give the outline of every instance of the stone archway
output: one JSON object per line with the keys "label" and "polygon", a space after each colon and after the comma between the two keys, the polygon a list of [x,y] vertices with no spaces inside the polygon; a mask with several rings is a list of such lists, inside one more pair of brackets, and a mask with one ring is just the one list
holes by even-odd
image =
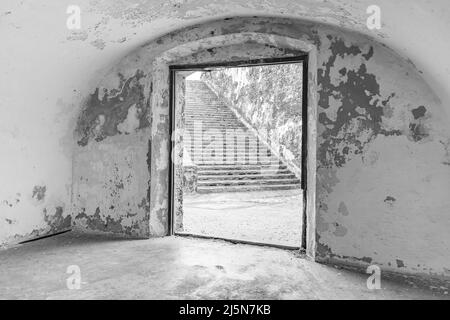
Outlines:
{"label": "stone archway", "polygon": [[[307,53],[309,57],[308,62],[308,140],[308,194],[307,198],[308,226],[307,234],[308,252],[313,256],[315,251],[315,164],[317,97],[316,82],[317,40],[312,26],[286,19],[258,18],[239,18],[222,20],[182,29],[150,42],[126,57],[104,75],[99,86],[89,100],[81,117],[82,126],[78,125],[79,149],[74,160],[74,168],[76,182],[75,191],[75,224],[85,229],[120,234],[130,237],[164,236],[169,233],[170,185],[169,172],[171,139],[169,109],[170,87],[169,66],[176,63],[201,62],[205,63],[260,58],[287,57]],[[92,157],[105,160],[93,167]],[[103,192],[105,196],[99,204],[97,200]],[[132,123],[140,123],[133,128]],[[105,180],[112,175],[114,179]]]}
{"label": "stone archway", "polygon": [[[311,119],[308,130],[313,134],[308,135],[308,146],[310,146],[308,161],[309,165],[308,185],[314,186],[315,174],[315,166],[314,159],[316,142],[315,137],[315,116],[317,107],[315,98],[316,86],[315,78],[316,49],[313,44],[293,38],[269,34],[247,32],[243,33],[210,37],[180,45],[165,52],[155,59],[152,70],[158,70],[158,80],[153,82],[153,90],[152,113],[153,119],[161,118],[161,113],[164,109],[164,116],[169,108],[167,99],[160,100],[159,97],[167,96],[170,89],[170,82],[164,79],[169,79],[169,66],[180,64],[199,64],[238,61],[268,58],[278,58],[289,57],[306,53],[309,57],[309,70],[314,70],[308,74],[308,86],[310,94],[308,96],[308,114]],[[307,243],[308,251],[312,256],[315,239],[314,226],[314,187],[307,190]],[[175,216],[181,215],[182,201],[182,191],[180,185],[175,185],[173,190],[174,204],[173,211]],[[175,145],[180,145],[181,134],[175,135],[176,131],[174,129],[172,139]],[[168,183],[172,180],[162,177],[153,183],[159,185]],[[177,149],[171,156],[182,158],[181,149]],[[162,162],[165,154],[159,154],[160,158],[154,161]],[[172,181],[182,181],[182,177],[178,177]],[[180,170],[175,169],[175,175],[180,175]],[[160,137],[164,133],[156,133],[155,137]],[[159,202],[156,198],[150,202]],[[158,151],[153,148],[152,153]]]}

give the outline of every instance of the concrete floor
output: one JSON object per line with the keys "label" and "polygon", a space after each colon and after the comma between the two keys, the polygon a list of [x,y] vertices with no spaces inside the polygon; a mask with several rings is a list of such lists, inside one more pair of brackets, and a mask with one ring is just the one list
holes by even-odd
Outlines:
{"label": "concrete floor", "polygon": [[[143,240],[127,240],[109,239],[101,236],[68,233],[18,246],[0,252],[0,299],[7,299],[419,299],[432,299],[448,297],[382,280],[382,289],[371,291],[366,288],[366,275],[340,270],[303,259],[297,253],[273,248],[231,244],[223,241],[175,237],[171,237]],[[81,272],[81,290],[68,290],[66,280],[70,275],[65,272],[70,265],[79,265]]]}
{"label": "concrete floor", "polygon": [[273,190],[271,191],[257,191],[202,194],[184,194],[183,199],[183,207],[184,213],[183,218],[184,232],[226,238],[273,244],[277,244],[301,247],[302,217],[302,199],[301,190]]}

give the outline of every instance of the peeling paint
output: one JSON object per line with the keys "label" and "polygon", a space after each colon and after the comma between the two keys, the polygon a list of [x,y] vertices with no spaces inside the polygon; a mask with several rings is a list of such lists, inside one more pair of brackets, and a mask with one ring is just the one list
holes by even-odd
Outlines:
{"label": "peeling paint", "polygon": [[104,89],[101,93],[100,88],[96,88],[94,93],[87,100],[86,105],[78,120],[77,131],[79,137],[78,144],[85,147],[91,138],[98,142],[101,141],[107,137],[122,133],[130,133],[134,130],[144,128],[149,126],[148,117],[148,107],[145,96],[145,86],[144,84],[145,76],[143,72],[138,70],[135,75],[127,79],[120,74],[118,75],[120,82],[119,87],[109,90]]}
{"label": "peeling paint", "polygon": [[46,186],[36,186],[33,188],[32,197],[33,198],[34,198],[39,201],[44,200],[46,191]]}
{"label": "peeling paint", "polygon": [[49,234],[61,231],[70,227],[71,227],[72,221],[72,217],[73,216],[69,215],[64,216],[64,208],[60,206],[57,206],[52,214],[48,213],[47,209],[44,209],[44,219],[50,228],[48,232]]}
{"label": "peeling paint", "polygon": [[402,268],[405,267],[404,262],[402,260],[396,259],[396,264],[398,268]]}

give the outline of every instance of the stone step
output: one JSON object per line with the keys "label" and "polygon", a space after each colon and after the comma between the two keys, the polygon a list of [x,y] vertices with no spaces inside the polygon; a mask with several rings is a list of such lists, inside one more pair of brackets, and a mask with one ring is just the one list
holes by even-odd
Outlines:
{"label": "stone step", "polygon": [[238,125],[243,128],[246,128],[243,124],[236,119],[237,118],[232,119],[218,118],[214,119],[208,118],[201,119],[197,117],[189,117],[185,118],[185,124],[205,123],[210,124],[223,124]]}
{"label": "stone step", "polygon": [[[185,112],[185,117],[189,117],[188,118],[187,120],[191,120],[193,119],[198,120],[203,119],[204,121],[211,120],[215,121],[213,117],[216,116],[226,116],[230,119],[235,119],[233,120],[238,121],[236,116],[234,114],[226,112],[220,112],[204,110],[200,110],[197,115],[196,113],[191,112],[187,114]],[[202,114],[208,112],[214,113],[214,115],[208,115]]]}
{"label": "stone step", "polygon": [[[223,144],[218,147],[223,153],[235,152],[239,154],[242,153],[248,154],[249,153],[256,153],[254,152],[261,153],[265,152],[267,153],[271,153],[271,151],[263,145],[258,145],[260,146],[259,151],[256,145],[251,147],[247,144],[238,145],[232,144]],[[211,152],[216,148],[208,145],[206,142],[204,147],[199,143],[198,145],[194,143],[186,143],[188,141],[185,141],[185,150],[186,149],[193,153],[199,154],[198,155]]]}
{"label": "stone step", "polygon": [[196,112],[206,110],[215,110],[225,112],[233,113],[232,109],[231,109],[224,105],[220,104],[215,104],[209,103],[205,101],[203,101],[196,104],[188,104],[190,103],[185,104],[184,109],[185,113],[187,111]]}
{"label": "stone step", "polygon": [[184,110],[185,112],[183,113],[188,113],[190,114],[195,113],[199,113],[203,111],[208,111],[215,112],[215,111],[227,114],[234,114],[230,109],[226,108],[217,107],[209,108],[192,108],[188,107]]}
{"label": "stone step", "polygon": [[251,158],[241,159],[214,159],[210,158],[212,159],[206,159],[200,160],[193,162],[197,165],[209,165],[207,164],[216,165],[253,165],[268,165],[272,164],[278,166],[279,164],[276,158],[268,159]]}
{"label": "stone step", "polygon": [[[219,130],[224,134],[230,135],[234,135],[236,131],[238,132],[242,130],[247,129],[237,125],[222,124],[212,125],[208,125],[202,124],[202,134],[206,133],[210,130]],[[194,132],[199,136],[199,132],[195,132],[196,131],[200,131],[198,126],[194,131],[194,127],[193,125],[189,126],[185,126],[185,132],[192,136]]]}
{"label": "stone step", "polygon": [[199,166],[212,165],[223,165],[236,166],[249,165],[268,166],[272,165],[277,168],[279,168],[279,163],[276,158],[274,158],[270,160],[252,158],[254,159],[237,159],[239,160],[232,159],[220,160],[222,159],[217,159],[200,160],[195,162],[195,165]]}
{"label": "stone step", "polygon": [[290,170],[288,169],[280,170],[274,169],[276,170],[269,169],[251,170],[247,170],[241,169],[243,170],[198,170],[198,175],[199,177],[205,175],[209,176],[218,175],[226,176],[227,175],[233,176],[246,175],[257,175],[262,174],[260,175],[285,174],[291,174]]}
{"label": "stone step", "polygon": [[212,158],[221,157],[225,157],[229,158],[238,157],[277,157],[273,154],[272,153],[254,150],[238,150],[238,151],[226,149],[225,148],[217,150],[211,149],[213,150],[207,150],[210,148],[205,148],[202,150],[198,150],[191,152],[192,158],[209,157],[214,157]]}
{"label": "stone step", "polygon": [[201,125],[203,129],[204,130],[209,129],[208,128],[217,126],[218,125],[232,126],[246,131],[250,129],[248,129],[236,119],[230,120],[225,119],[221,118],[217,118],[217,120],[204,120],[196,118],[193,118],[193,120],[187,119],[185,119],[185,127],[190,127],[193,129],[195,124],[197,127]]}
{"label": "stone step", "polygon": [[268,156],[274,155],[267,149],[259,149],[253,148],[249,150],[248,148],[241,148],[235,149],[231,146],[227,148],[223,145],[221,149],[219,145],[218,149],[220,150],[216,150],[216,148],[204,147],[206,148],[197,148],[197,150],[192,150],[192,148],[186,148],[191,154],[193,159],[194,157],[207,156],[211,156],[213,152],[217,151],[219,153],[216,155],[214,152],[214,156],[222,155],[227,157],[234,156]]}
{"label": "stone step", "polygon": [[198,170],[198,172],[202,171],[225,170],[233,171],[248,170],[285,170],[288,168],[284,165],[276,165],[274,164],[273,166],[265,164],[266,165],[260,164],[212,164],[214,165],[208,164],[197,164]]}
{"label": "stone step", "polygon": [[224,148],[234,149],[236,148],[239,150],[247,150],[251,147],[253,149],[260,145],[261,150],[269,150],[266,145],[260,142],[254,142],[254,140],[250,140],[244,141],[244,139],[236,141],[230,138],[222,138],[222,141],[213,139],[206,138],[202,139],[190,139],[185,136],[183,141],[188,144],[187,148],[199,147],[198,148],[204,147],[213,148],[208,146],[212,143],[216,143]]}
{"label": "stone step", "polygon": [[231,171],[248,170],[285,170],[288,168],[284,165],[274,164],[273,165],[265,164],[241,163],[229,164],[223,163],[225,164],[221,164],[213,163],[214,164],[206,163],[197,163],[198,171],[199,172],[202,170],[208,171],[215,170],[227,170]]}
{"label": "stone step", "polygon": [[274,185],[292,184],[292,185],[296,184],[300,184],[300,179],[265,179],[263,180],[217,180],[201,181],[197,181],[197,186],[216,186],[220,185],[225,186],[248,185],[269,185],[276,184]]}
{"label": "stone step", "polygon": [[231,159],[226,160],[218,159],[210,159],[200,160],[195,162],[194,161],[195,165],[270,165],[271,163],[275,166],[278,166],[279,164],[276,159],[276,158],[269,160],[252,158],[254,159],[241,159],[237,160]]}
{"label": "stone step", "polygon": [[249,158],[253,159],[254,158],[272,158],[276,159],[275,155],[262,154],[256,153],[236,154],[231,151],[232,152],[224,152],[220,154],[212,155],[211,153],[195,154],[195,158],[193,155],[192,159],[196,160],[197,159],[216,159],[220,158],[227,159],[233,159],[237,157],[238,159]]}
{"label": "stone step", "polygon": [[285,185],[264,185],[230,186],[211,186],[205,187],[207,186],[199,187],[197,188],[197,192],[202,194],[209,193],[233,192],[257,191],[280,190],[285,190],[300,189],[300,185],[296,184],[289,184]]}
{"label": "stone step", "polygon": [[200,101],[197,103],[192,103],[187,102],[184,106],[184,110],[196,112],[196,111],[205,110],[220,110],[224,112],[234,112],[230,108],[225,105],[218,103],[214,103],[206,101]]}
{"label": "stone step", "polygon": [[212,139],[217,137],[219,139],[226,140],[224,139],[230,140],[233,144],[232,138],[235,137],[240,141],[244,142],[244,138],[250,141],[257,141],[257,138],[249,134],[226,134],[226,132],[219,132],[221,133],[213,134],[205,134],[201,135],[199,134],[186,135],[186,139],[190,137],[191,141],[208,141]]}
{"label": "stone step", "polygon": [[214,119],[223,117],[227,117],[224,119],[234,120],[238,121],[237,120],[236,116],[232,113],[226,112],[221,112],[209,111],[215,113],[210,115],[205,115],[205,111],[206,113],[207,111],[200,110],[197,112],[191,112],[188,114],[185,113],[185,117],[191,117],[199,120]]}
{"label": "stone step", "polygon": [[268,174],[264,174],[258,175],[257,174],[251,175],[199,175],[198,177],[198,181],[207,181],[240,180],[251,180],[274,179],[286,179],[297,180],[296,176],[294,174],[290,173],[284,174],[277,173],[272,175]]}
{"label": "stone step", "polygon": [[206,124],[202,122],[197,124],[190,124],[184,127],[185,132],[191,135],[195,135],[199,136],[204,135],[211,135],[215,134],[219,130],[222,134],[233,135],[250,135],[256,139],[253,133],[246,128],[241,126],[237,124],[225,123],[210,124]]}
{"label": "stone step", "polygon": [[206,106],[207,102],[201,102],[202,105],[196,106],[197,105],[187,104],[185,106],[184,111],[195,112],[204,111],[202,110],[220,111],[226,113],[230,113],[234,114],[232,110],[229,108],[223,105],[207,105]]}
{"label": "stone step", "polygon": [[246,154],[244,155],[253,154],[258,154],[270,156],[273,153],[269,153],[270,151],[266,149],[262,149],[259,151],[254,148],[250,149],[246,146],[239,146],[235,149],[233,144],[229,145],[211,145],[205,142],[202,146],[199,141],[198,144],[190,142],[192,143],[185,145],[185,149],[189,151],[193,155],[197,156],[206,155],[210,155],[214,151],[220,152],[224,154]]}
{"label": "stone step", "polygon": [[257,140],[253,137],[241,136],[237,136],[237,141],[234,141],[233,136],[207,135],[203,137],[191,136],[189,141],[189,137],[184,137],[187,142],[209,144],[213,142],[219,145],[227,146],[232,147],[236,146],[239,147],[245,146],[247,149],[249,145],[250,146],[254,147],[258,145]]}
{"label": "stone step", "polygon": [[240,149],[248,149],[250,145],[253,149],[256,146],[252,143],[240,141],[236,142],[232,141],[227,141],[224,137],[221,141],[213,139],[206,138],[200,139],[192,139],[188,142],[186,137],[186,140],[191,146],[198,147],[203,149],[208,147],[209,148],[214,148],[211,144],[216,144],[222,146],[222,148],[231,148],[229,149],[236,147]]}
{"label": "stone step", "polygon": [[227,106],[220,102],[212,100],[208,101],[207,99],[202,99],[204,100],[195,100],[197,101],[189,100],[185,100],[185,109],[188,108],[197,109],[197,108],[201,109],[206,108],[220,108],[226,110],[230,110]]}
{"label": "stone step", "polygon": [[203,159],[207,158],[211,158],[214,159],[219,157],[228,158],[237,158],[235,157],[242,158],[246,158],[251,157],[249,158],[263,157],[267,158],[274,157],[276,156],[267,154],[255,152],[237,154],[232,151],[224,151],[224,152],[216,154],[212,154],[211,152],[207,152],[200,154],[195,154],[195,158],[193,155],[192,158],[194,159],[203,158]]}
{"label": "stone step", "polygon": [[203,159],[208,158],[214,158],[214,159],[218,157],[229,158],[233,158],[238,157],[238,158],[242,157],[249,158],[247,157],[253,158],[260,157],[264,157],[268,158],[273,157],[275,158],[275,156],[270,154],[266,154],[258,152],[250,152],[244,153],[246,152],[239,153],[235,153],[235,152],[231,150],[232,151],[225,151],[221,153],[215,154],[213,156],[212,152],[208,152],[206,151],[202,153],[201,154],[197,153],[191,158],[198,158],[202,157]]}
{"label": "stone step", "polygon": [[219,129],[223,132],[228,132],[225,130],[233,130],[229,133],[240,132],[251,132],[245,127],[238,123],[229,122],[223,121],[218,121],[214,123],[210,122],[205,122],[201,121],[195,122],[189,122],[185,123],[184,129],[191,134],[196,133],[200,133],[200,129],[202,130],[202,134],[212,129],[214,130]]}
{"label": "stone step", "polygon": [[[191,141],[200,142],[209,142],[207,143],[217,140],[223,140],[224,144],[227,142],[236,143],[231,139],[234,137],[238,138],[238,141],[240,141],[240,143],[245,143],[244,139],[246,139],[256,144],[257,138],[249,134],[245,134],[227,135],[225,133],[221,133],[221,135],[217,134],[192,135],[190,136]],[[186,137],[186,139],[189,138],[189,137]]]}
{"label": "stone step", "polygon": [[203,132],[209,129],[214,129],[218,127],[223,128],[227,128],[246,131],[250,130],[248,129],[237,121],[228,121],[221,119],[222,120],[212,121],[204,121],[196,119],[197,120],[191,121],[185,121],[185,129],[192,131],[193,131],[195,127],[197,131],[201,127]]}
{"label": "stone step", "polygon": [[227,106],[220,102],[216,100],[209,100],[208,102],[208,99],[196,100],[186,100],[185,98],[185,108],[189,107],[196,108],[213,108],[215,107],[220,108],[229,109]]}
{"label": "stone step", "polygon": [[[186,118],[190,118],[198,120],[207,120],[209,119],[214,120],[220,117],[224,117],[224,119],[233,120],[238,121],[237,117],[234,114],[226,112],[221,112],[221,113],[213,111],[204,111],[202,110],[197,113],[192,112],[187,114],[187,113],[184,114]],[[215,114],[205,115],[204,112],[210,112]]]}
{"label": "stone step", "polygon": [[216,161],[220,159],[220,160],[225,161],[242,162],[242,160],[250,160],[259,159],[267,161],[273,161],[277,160],[277,157],[273,155],[257,154],[244,154],[236,155],[232,153],[226,153],[224,154],[215,156],[213,155],[208,154],[198,155],[192,156],[192,160],[195,162],[210,161]]}
{"label": "stone step", "polygon": [[197,115],[188,114],[190,115],[185,115],[185,123],[188,122],[192,123],[201,122],[210,123],[225,122],[233,124],[238,124],[243,125],[234,115],[220,114],[219,115],[218,113],[213,116]]}
{"label": "stone step", "polygon": [[[231,145],[224,144],[220,146],[219,145],[220,151],[228,153],[231,152],[235,152],[239,154],[244,153],[244,154],[253,153],[251,154],[257,153],[261,153],[266,152],[269,156],[269,152],[271,155],[271,151],[262,145],[258,145],[260,146],[259,151],[255,146],[251,146],[251,147],[247,144],[239,145],[229,144]],[[198,145],[192,142],[189,144],[185,143],[185,148],[192,154],[196,153],[198,155],[212,152],[216,148],[208,145],[210,144],[206,144],[203,146],[199,143]]]}
{"label": "stone step", "polygon": [[255,140],[259,140],[258,139],[251,131],[246,128],[241,127],[236,130],[226,131],[226,127],[222,129],[219,129],[219,126],[215,127],[210,126],[212,127],[202,125],[202,130],[200,133],[199,126],[195,131],[193,126],[191,130],[191,128],[185,128],[185,132],[189,133],[189,135],[194,137],[213,136],[217,134],[219,132],[223,135],[231,136],[246,137],[251,137],[255,139]]}

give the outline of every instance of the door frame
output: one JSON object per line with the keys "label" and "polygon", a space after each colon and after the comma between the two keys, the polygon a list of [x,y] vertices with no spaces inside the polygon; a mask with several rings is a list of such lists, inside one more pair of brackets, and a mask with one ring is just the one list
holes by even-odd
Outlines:
{"label": "door frame", "polygon": [[298,56],[255,59],[194,64],[175,64],[169,65],[169,119],[171,132],[170,155],[172,155],[175,149],[175,137],[176,123],[175,119],[176,109],[176,89],[176,73],[180,71],[204,71],[213,68],[221,67],[226,68],[233,68],[283,64],[302,63],[302,117],[301,176],[302,202],[302,230],[300,246],[294,247],[282,245],[278,245],[249,241],[231,239],[219,237],[175,232],[174,228],[175,218],[174,188],[175,178],[175,162],[170,156],[169,173],[169,202],[168,231],[169,235],[193,236],[201,238],[220,239],[236,243],[243,243],[257,245],[270,246],[288,249],[300,250],[305,253],[307,249],[307,203],[308,199],[307,194],[308,182],[307,184],[308,172],[308,90],[309,82],[308,76],[309,54],[307,53]]}

